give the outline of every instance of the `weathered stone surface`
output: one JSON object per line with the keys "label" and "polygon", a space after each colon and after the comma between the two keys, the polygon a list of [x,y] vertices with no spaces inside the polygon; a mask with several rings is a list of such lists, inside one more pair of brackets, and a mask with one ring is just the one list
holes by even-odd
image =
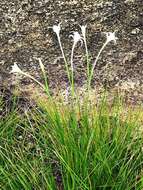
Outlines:
{"label": "weathered stone surface", "polygon": [[[94,85],[107,86],[112,88],[121,86],[127,88],[129,83],[134,84],[135,90],[142,91],[143,87],[143,52],[142,48],[143,44],[143,0],[95,0],[97,1],[89,0],[63,0],[0,0],[0,80],[4,83],[9,80],[10,82],[12,76],[8,74],[12,64],[16,62],[22,69],[31,73],[38,78],[40,78],[39,73],[40,72],[38,63],[35,58],[40,57],[45,65],[50,82],[51,87],[61,86],[62,87],[67,86],[67,78],[64,69],[64,64],[62,59],[56,59],[61,56],[61,55],[55,34],[52,31],[50,27],[57,23],[62,22],[62,26],[61,37],[67,57],[70,58],[71,46],[72,44],[69,35],[71,31],[80,30],[79,24],[82,25],[87,24],[88,28],[87,35],[89,49],[93,61],[99,49],[102,45],[105,39],[103,32],[111,31],[115,31],[119,39],[116,45],[112,43],[107,47],[99,61],[95,70],[94,79]],[[84,48],[79,46],[74,57],[75,71],[75,76],[77,84],[81,87],[84,83],[86,78],[86,64],[84,60]],[[30,83],[27,79],[25,83]]]}

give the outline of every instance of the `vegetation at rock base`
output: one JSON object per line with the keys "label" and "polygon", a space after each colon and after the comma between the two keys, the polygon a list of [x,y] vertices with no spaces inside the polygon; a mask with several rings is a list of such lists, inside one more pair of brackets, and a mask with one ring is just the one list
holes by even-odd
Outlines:
{"label": "vegetation at rock base", "polygon": [[139,190],[143,189],[143,138],[141,128],[142,113],[141,109],[126,108],[120,98],[115,98],[112,103],[108,104],[105,94],[97,104],[92,101],[92,105],[87,99],[82,103],[78,101],[65,105],[63,101],[55,101],[53,98],[45,100],[41,99],[37,100],[37,106],[30,109],[17,108],[17,103],[18,99],[16,97],[11,110],[5,109],[5,102],[1,99],[0,109],[3,115],[0,120],[0,189],[5,190],[59,190],[76,190],[80,189],[85,190],[101,189],[128,190],[136,189]]}
{"label": "vegetation at rock base", "polygon": [[[28,104],[25,99],[19,98],[11,94],[11,101],[1,93],[1,98],[0,109],[1,113],[0,122],[0,188],[3,190],[86,190],[110,189],[115,190],[143,190],[143,139],[142,120],[143,112],[140,108],[136,109],[125,107],[121,97],[117,96],[110,103],[106,98],[106,92],[100,99],[96,101],[96,96],[90,100],[91,84],[95,67],[100,55],[108,43],[112,41],[116,42],[115,32],[110,32],[106,33],[106,40],[99,52],[91,68],[89,67],[90,63],[88,58],[88,51],[86,51],[87,63],[87,83],[85,91],[82,97],[78,96],[75,86],[74,75],[74,67],[73,60],[74,50],[77,42],[84,40],[86,46],[86,39],[80,37],[79,32],[74,32],[73,37],[73,46],[71,56],[71,62],[69,67],[61,43],[59,33],[60,29],[60,25],[54,25],[52,29],[56,32],[59,44],[66,68],[66,72],[69,80],[69,87],[65,98],[69,101],[64,101],[64,97],[60,96],[56,99],[51,93],[44,66],[40,58],[38,58],[44,81],[44,84],[28,73],[20,69],[15,62],[10,73],[26,76],[38,84],[44,92],[45,96],[36,97],[33,105]],[[83,37],[84,37],[85,26],[81,26]]]}

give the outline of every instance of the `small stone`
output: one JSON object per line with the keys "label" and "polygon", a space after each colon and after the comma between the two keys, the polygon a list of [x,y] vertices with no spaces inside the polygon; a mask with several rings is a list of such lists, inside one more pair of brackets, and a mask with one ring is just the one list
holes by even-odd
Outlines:
{"label": "small stone", "polygon": [[134,3],[135,0],[126,0],[125,3]]}
{"label": "small stone", "polygon": [[132,34],[137,34],[141,31],[140,30],[139,28],[136,28],[132,30],[131,33]]}
{"label": "small stone", "polygon": [[12,44],[14,41],[15,40],[12,39],[8,40],[8,44]]}

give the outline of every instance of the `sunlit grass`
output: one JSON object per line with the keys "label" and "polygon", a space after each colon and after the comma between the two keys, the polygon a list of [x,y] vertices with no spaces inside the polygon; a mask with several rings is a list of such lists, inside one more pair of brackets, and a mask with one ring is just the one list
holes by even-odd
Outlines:
{"label": "sunlit grass", "polygon": [[[118,96],[113,100],[112,104],[107,102],[105,95],[97,105],[95,102],[90,103],[87,99],[82,104],[77,101],[65,104],[62,101],[58,102],[51,98],[46,100],[42,98],[37,100],[37,107],[20,114],[16,108],[2,117],[0,121],[0,189],[5,190],[54,190],[58,189],[71,190],[76,190],[80,189],[85,190],[101,189],[130,190],[134,189],[143,190],[143,137],[141,128],[142,122],[142,111],[140,107],[136,108],[128,108],[124,106],[123,102]],[[3,104],[1,100],[1,110]]]}

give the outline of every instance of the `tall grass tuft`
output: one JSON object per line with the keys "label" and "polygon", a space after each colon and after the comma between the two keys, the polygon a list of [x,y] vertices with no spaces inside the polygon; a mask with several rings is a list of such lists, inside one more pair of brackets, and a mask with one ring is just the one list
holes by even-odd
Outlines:
{"label": "tall grass tuft", "polygon": [[17,190],[21,189],[28,190],[80,190],[78,189],[87,190],[99,189],[112,190],[130,190],[134,189],[139,190],[143,189],[143,137],[140,131],[140,112],[126,111],[121,100],[116,98],[112,104],[108,104],[105,95],[98,105],[84,101],[86,103],[77,103],[70,105],[65,105],[50,99],[46,100],[38,100],[38,108],[25,113],[20,117],[17,112],[10,113],[0,120],[0,188],[3,190]]}
{"label": "tall grass tuft", "polygon": [[[87,81],[88,95],[90,94],[91,83],[93,78],[94,70],[101,54],[110,41],[116,42],[115,32],[106,32],[106,40],[100,50],[92,66],[90,64],[89,55],[86,38],[86,26],[81,26],[82,38],[78,32],[73,32],[73,44],[72,46],[70,68],[63,49],[60,37],[61,26],[59,24],[52,27],[57,36],[62,56],[64,60],[67,74],[70,84],[71,92],[72,96],[71,101],[67,104],[61,101],[57,101],[51,96],[48,81],[44,67],[40,58],[38,59],[44,80],[44,85],[29,74],[22,71],[16,63],[13,65],[11,73],[21,74],[31,79],[42,87],[49,97],[41,99],[36,98],[37,107],[28,110],[21,113],[16,108],[16,100],[14,97],[14,105],[10,112],[0,117],[0,189],[5,190],[96,190],[143,190],[143,133],[141,119],[143,114],[142,110],[130,110],[125,107],[119,96],[116,97],[113,102],[108,103],[105,93],[99,103],[89,100],[90,96],[85,95],[85,99],[80,103],[80,97],[75,96],[74,71],[74,51],[78,42],[83,40],[85,46],[87,65]],[[3,99],[0,97],[0,112],[3,112]]]}

